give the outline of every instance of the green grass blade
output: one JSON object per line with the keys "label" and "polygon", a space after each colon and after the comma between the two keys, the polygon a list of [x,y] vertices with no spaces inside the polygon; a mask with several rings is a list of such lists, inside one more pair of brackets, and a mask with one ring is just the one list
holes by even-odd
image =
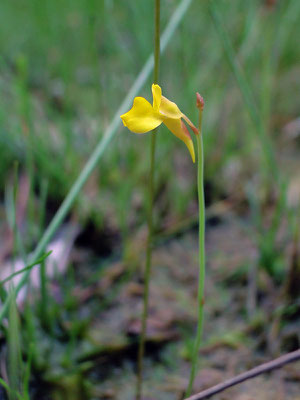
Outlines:
{"label": "green grass blade", "polygon": [[1,378],[0,379],[0,385],[4,387],[4,388],[7,392],[9,395],[13,395],[12,394],[16,396],[18,400],[23,400],[21,395],[17,393],[14,393],[13,391],[7,383]]}
{"label": "green grass blade", "polygon": [[299,20],[300,16],[300,2],[296,0],[290,0],[286,8],[286,12],[280,15],[280,20],[278,24],[278,29],[275,43],[276,45],[275,57],[272,61],[276,64],[274,65],[277,66],[284,47],[291,33]]}
{"label": "green grass blade", "polygon": [[[20,331],[20,324],[19,317],[16,304],[15,296],[11,296],[9,307],[9,313],[7,334],[8,350],[8,375],[10,387],[13,391],[9,393],[9,399],[14,400],[18,398],[16,394],[20,392],[22,379],[22,375],[23,369],[21,352]],[[14,293],[14,289],[12,287],[11,292]]]}
{"label": "green grass blade", "polygon": [[30,400],[29,386],[32,363],[34,352],[34,347],[33,343],[30,343],[29,348],[29,353],[27,362],[24,375],[23,394],[23,400]]}
{"label": "green grass blade", "polygon": [[45,261],[47,257],[51,254],[52,251],[49,251],[43,255],[35,261],[29,265],[20,270],[13,273],[2,281],[1,280],[0,285],[3,285],[14,277],[20,274],[30,270],[35,266]]}

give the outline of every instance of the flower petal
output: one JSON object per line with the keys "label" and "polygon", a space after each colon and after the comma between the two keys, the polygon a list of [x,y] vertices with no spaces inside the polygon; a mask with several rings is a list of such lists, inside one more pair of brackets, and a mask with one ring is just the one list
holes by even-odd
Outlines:
{"label": "flower petal", "polygon": [[156,84],[152,84],[153,103],[153,106],[154,110],[158,112],[161,103],[162,91],[160,86]]}
{"label": "flower petal", "polygon": [[164,123],[173,134],[183,141],[186,145],[190,153],[193,162],[195,162],[195,154],[193,142],[191,138],[187,128],[184,123],[181,119],[173,119],[169,118],[164,120]]}
{"label": "flower petal", "polygon": [[133,103],[133,107],[126,113],[120,116],[124,125],[130,130],[135,133],[144,133],[152,130],[158,126],[164,121],[157,111],[156,113],[150,103],[145,99],[141,97],[136,97]]}
{"label": "flower petal", "polygon": [[165,117],[172,119],[178,119],[182,117],[182,114],[177,105],[166,98],[167,97],[162,96],[161,99],[161,103],[159,109],[159,113]]}

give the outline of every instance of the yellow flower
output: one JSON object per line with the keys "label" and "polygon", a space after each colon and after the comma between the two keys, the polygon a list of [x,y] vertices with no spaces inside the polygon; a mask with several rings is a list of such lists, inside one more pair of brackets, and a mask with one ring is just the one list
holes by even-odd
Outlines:
{"label": "yellow flower", "polygon": [[186,121],[195,134],[199,133],[196,127],[192,123],[179,109],[175,103],[162,96],[162,91],[159,85],[153,83],[152,87],[153,101],[153,107],[144,97],[135,97],[132,108],[126,113],[120,116],[124,125],[130,130],[135,133],[145,133],[154,129],[162,123],[164,123],[171,132],[185,143],[191,155],[193,162],[195,162],[195,155],[193,143],[188,130],[182,119]]}

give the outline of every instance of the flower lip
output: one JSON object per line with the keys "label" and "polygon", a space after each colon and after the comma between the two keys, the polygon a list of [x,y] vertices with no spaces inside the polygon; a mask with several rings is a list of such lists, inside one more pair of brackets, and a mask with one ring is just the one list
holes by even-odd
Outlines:
{"label": "flower lip", "polygon": [[124,125],[134,133],[145,133],[158,127],[163,121],[163,119],[158,112],[155,111],[152,106],[145,98],[141,97],[136,97],[133,102],[132,108],[126,113],[120,116]]}

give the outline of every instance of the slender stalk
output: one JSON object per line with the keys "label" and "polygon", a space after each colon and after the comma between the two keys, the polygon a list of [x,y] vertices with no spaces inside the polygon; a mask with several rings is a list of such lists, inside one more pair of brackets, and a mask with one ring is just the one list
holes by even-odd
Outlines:
{"label": "slender stalk", "polygon": [[138,350],[137,371],[137,376],[136,399],[139,400],[141,399],[142,391],[142,385],[143,363],[145,348],[146,333],[147,329],[148,308],[149,300],[150,278],[151,274],[152,254],[153,232],[153,208],[154,186],[154,175],[155,153],[155,149],[156,145],[155,141],[155,131],[151,136],[151,162],[150,166],[149,189],[148,231],[148,235],[146,253],[146,260],[144,281],[143,308],[141,319],[142,324]]}
{"label": "slender stalk", "polygon": [[159,75],[160,54],[160,0],[155,0],[155,23],[154,44],[154,73],[153,77],[154,83],[158,83]]}
{"label": "slender stalk", "polygon": [[186,397],[190,397],[197,369],[198,359],[198,354],[201,342],[203,326],[204,293],[205,275],[205,214],[204,181],[204,156],[203,147],[202,124],[203,99],[201,105],[197,103],[199,106],[199,134],[196,135],[197,141],[197,151],[198,155],[197,159],[198,165],[198,173],[197,177],[198,197],[199,219],[199,267],[198,290],[198,318],[197,331],[192,359],[192,363],[188,387],[186,393]]}
{"label": "slender stalk", "polygon": [[[153,213],[154,191],[155,156],[156,144],[156,137],[157,129],[155,129],[151,135],[150,158],[149,192],[148,219],[148,235],[146,253],[146,260],[144,282],[143,309],[141,319],[142,324],[138,350],[137,373],[136,400],[141,400],[142,394],[143,370],[143,363],[145,348],[145,343],[147,327],[150,282],[152,258],[153,232]],[[154,51],[154,77],[153,79],[154,83],[158,83],[159,71],[160,45],[160,0],[155,0],[155,14]]]}

